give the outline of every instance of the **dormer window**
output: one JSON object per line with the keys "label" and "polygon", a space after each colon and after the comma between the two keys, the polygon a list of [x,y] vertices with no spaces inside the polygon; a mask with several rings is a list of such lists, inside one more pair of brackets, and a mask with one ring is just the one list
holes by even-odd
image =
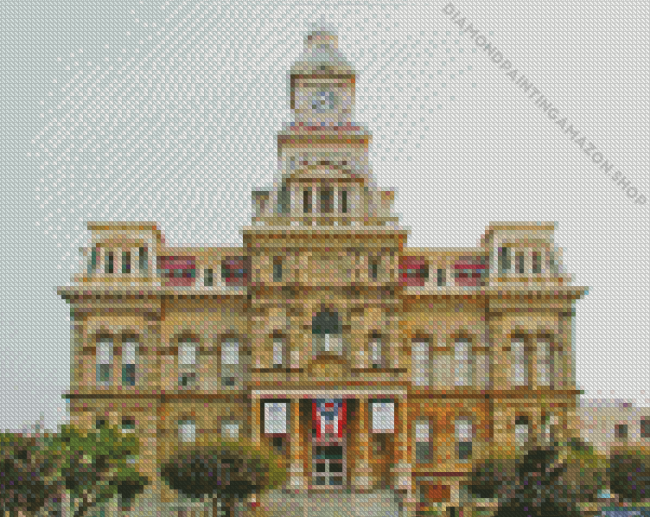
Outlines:
{"label": "dormer window", "polygon": [[334,107],[334,92],[322,91],[321,92],[315,93],[312,97],[312,101],[311,103],[312,109],[318,113],[323,113],[332,110]]}

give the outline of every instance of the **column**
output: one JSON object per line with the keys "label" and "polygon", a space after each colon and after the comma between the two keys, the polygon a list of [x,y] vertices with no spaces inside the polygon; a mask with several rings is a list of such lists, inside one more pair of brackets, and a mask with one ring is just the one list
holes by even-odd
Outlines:
{"label": "column", "polygon": [[302,443],[300,431],[300,399],[293,399],[290,403],[290,427],[291,433],[289,437],[289,454],[290,458],[289,481],[289,488],[298,490],[305,487],[305,482],[302,452]]}
{"label": "column", "polygon": [[358,399],[357,432],[357,436],[355,441],[357,451],[349,451],[356,455],[355,462],[355,466],[352,478],[352,484],[354,489],[359,490],[370,490],[370,479],[371,469],[369,461],[370,459],[370,427],[369,404],[367,399]]}

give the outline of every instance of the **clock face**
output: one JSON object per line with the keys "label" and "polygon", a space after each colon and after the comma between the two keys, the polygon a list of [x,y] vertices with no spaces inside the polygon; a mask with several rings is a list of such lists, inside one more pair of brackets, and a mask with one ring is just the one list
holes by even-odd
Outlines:
{"label": "clock face", "polygon": [[321,113],[332,110],[334,107],[334,92],[322,91],[321,92],[315,93],[312,97],[312,109],[317,112]]}

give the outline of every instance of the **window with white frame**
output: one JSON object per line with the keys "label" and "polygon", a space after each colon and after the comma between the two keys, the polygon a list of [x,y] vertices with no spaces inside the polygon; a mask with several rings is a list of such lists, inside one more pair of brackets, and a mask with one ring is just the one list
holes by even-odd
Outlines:
{"label": "window with white frame", "polygon": [[103,337],[98,340],[96,354],[96,383],[101,386],[106,386],[110,385],[111,379],[111,372],[113,360],[113,339],[110,337]]}
{"label": "window with white frame", "polygon": [[136,382],[136,363],[138,348],[137,338],[133,337],[127,337],[123,340],[122,347],[122,386],[135,386]]}
{"label": "window with white frame", "polygon": [[178,424],[178,429],[179,441],[186,443],[191,443],[195,442],[196,438],[196,426],[194,421],[190,420],[181,420]]}
{"label": "window with white frame", "polygon": [[551,343],[549,338],[538,338],[536,343],[537,365],[537,385],[541,387],[550,387],[551,383],[552,369],[552,364]]}
{"label": "window with white frame", "polygon": [[431,359],[431,350],[429,341],[424,339],[417,339],[412,342],[412,366],[413,370],[412,375],[412,381],[415,386],[421,386],[425,387],[430,385],[430,380],[432,368]]}
{"label": "window with white frame", "polygon": [[197,344],[191,339],[183,339],[179,341],[178,354],[179,378],[179,387],[184,388],[190,388],[195,386],[197,382],[196,378],[197,356]]}
{"label": "window with white frame", "polygon": [[432,445],[431,426],[428,418],[417,419],[415,423],[416,460],[416,463],[431,463],[432,459],[432,453],[433,449]]}
{"label": "window with white frame", "polygon": [[395,419],[394,402],[390,401],[378,401],[371,404],[372,430],[373,433],[394,433]]}
{"label": "window with white frame", "polygon": [[240,344],[238,339],[234,338],[228,338],[222,342],[221,351],[221,375],[222,385],[226,387],[234,387],[236,383],[236,379],[239,373],[240,357]]}
{"label": "window with white frame", "polygon": [[515,387],[521,387],[528,386],[529,375],[528,374],[528,362],[525,339],[522,337],[515,337],[511,342],[512,363],[513,369],[513,383]]}
{"label": "window with white frame", "polygon": [[472,444],[473,434],[472,423],[470,419],[465,417],[462,417],[455,420],[455,431],[457,443],[457,456],[459,460],[464,461],[470,460],[472,457]]}
{"label": "window with white frame", "polygon": [[287,408],[288,404],[285,402],[268,402],[264,404],[264,430],[265,434],[287,434]]}
{"label": "window with white frame", "polygon": [[471,340],[464,338],[455,340],[455,382],[456,386],[472,386],[472,359]]}
{"label": "window with white frame", "polygon": [[237,440],[239,437],[239,433],[240,427],[239,423],[233,421],[222,423],[222,435],[224,439],[231,440]]}

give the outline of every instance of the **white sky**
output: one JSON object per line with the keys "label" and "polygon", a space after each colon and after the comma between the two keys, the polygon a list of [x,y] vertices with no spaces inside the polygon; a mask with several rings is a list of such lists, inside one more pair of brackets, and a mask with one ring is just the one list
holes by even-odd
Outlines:
{"label": "white sky", "polygon": [[[590,397],[647,398],[650,393],[649,298],[650,203],[636,205],[475,45],[442,10],[446,2],[233,2],[147,0],[100,5],[62,0],[4,0],[0,5],[0,263],[0,429],[17,429],[44,414],[47,428],[66,419],[65,406],[59,395],[69,386],[69,314],[67,304],[56,296],[56,285],[66,285],[78,261],[78,247],[87,244],[86,220],[156,220],[171,244],[240,244],[239,230],[250,216],[250,190],[272,185],[276,167],[275,134],[289,119],[287,70],[303,49],[303,38],[319,19],[338,31],[340,48],[358,72],[356,119],[375,135],[369,156],[377,186],[396,189],[396,210],[412,231],[409,246],[474,246],[491,220],[541,220],[557,222],[556,243],[565,250],[565,265],[577,284],[591,287],[588,296],[577,304],[575,343],[579,387]],[[649,199],[649,5],[629,0],[616,4],[553,0],[534,6],[503,0],[498,3],[456,3],[459,10]]]}

